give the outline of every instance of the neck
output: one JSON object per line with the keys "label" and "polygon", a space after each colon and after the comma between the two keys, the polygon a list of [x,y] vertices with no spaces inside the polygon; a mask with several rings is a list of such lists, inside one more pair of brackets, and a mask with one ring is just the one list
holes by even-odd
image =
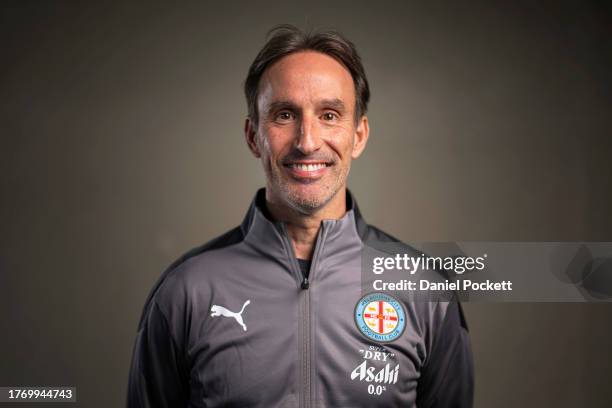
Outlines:
{"label": "neck", "polygon": [[295,255],[299,259],[311,260],[313,254],[319,229],[323,220],[338,219],[342,217],[346,212],[346,187],[337,192],[335,196],[324,206],[311,213],[306,214],[295,209],[287,205],[283,202],[272,197],[267,188],[266,191],[266,202],[267,208],[270,214],[275,220],[285,222]]}

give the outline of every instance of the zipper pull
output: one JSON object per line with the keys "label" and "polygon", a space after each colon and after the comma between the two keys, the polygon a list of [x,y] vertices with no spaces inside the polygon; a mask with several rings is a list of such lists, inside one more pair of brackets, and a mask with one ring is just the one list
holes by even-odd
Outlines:
{"label": "zipper pull", "polygon": [[305,290],[307,290],[309,287],[309,282],[307,277],[304,277],[304,278],[301,284],[301,288]]}

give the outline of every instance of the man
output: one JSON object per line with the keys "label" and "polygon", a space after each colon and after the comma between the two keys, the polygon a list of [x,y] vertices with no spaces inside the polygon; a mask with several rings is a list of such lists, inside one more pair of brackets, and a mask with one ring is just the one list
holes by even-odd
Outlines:
{"label": "man", "polygon": [[[192,250],[169,267],[150,294],[141,319],[131,367],[128,395],[128,407],[471,407],[473,386],[471,352],[465,324],[458,302],[414,302],[402,294],[362,293],[361,256],[365,248],[375,248],[394,239],[365,223],[346,185],[351,162],[364,151],[369,133],[366,111],[370,89],[358,54],[352,44],[336,32],[304,33],[292,26],[281,26],[272,31],[269,39],[252,64],[244,86],[249,110],[244,129],[247,143],[254,156],[262,160],[267,185],[257,193],[241,225],[205,245]],[[359,325],[367,314],[374,328],[369,331]]]}

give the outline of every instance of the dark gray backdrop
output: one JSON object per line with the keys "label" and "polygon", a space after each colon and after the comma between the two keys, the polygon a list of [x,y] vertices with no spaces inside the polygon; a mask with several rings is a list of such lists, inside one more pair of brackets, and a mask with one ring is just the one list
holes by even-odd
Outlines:
{"label": "dark gray backdrop", "polygon": [[[0,181],[2,186],[0,256],[0,385],[76,385],[81,407],[118,407],[124,404],[128,367],[139,314],[148,291],[166,265],[189,248],[206,241],[237,224],[263,177],[258,162],[250,156],[243,141],[242,126],[246,110],[240,85],[270,26],[286,22],[305,27],[332,27],[341,30],[359,46],[372,87],[371,138],[364,156],[354,165],[349,182],[368,221],[407,241],[488,240],[612,240],[611,102],[612,94],[611,13],[602,3],[566,2],[461,3],[349,2],[295,4],[291,2],[202,2],[179,6],[120,4],[83,5],[78,2],[3,2],[0,8],[2,62],[0,66]],[[476,363],[476,407],[607,407],[611,406],[612,310],[609,305],[565,304],[466,304]]]}

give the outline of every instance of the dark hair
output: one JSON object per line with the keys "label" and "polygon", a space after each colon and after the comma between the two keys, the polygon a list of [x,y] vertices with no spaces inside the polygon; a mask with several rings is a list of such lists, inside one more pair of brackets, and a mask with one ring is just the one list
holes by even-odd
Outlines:
{"label": "dark hair", "polygon": [[369,87],[365,72],[359,55],[353,43],[348,40],[341,34],[335,31],[314,31],[305,32],[292,25],[284,24],[275,27],[268,32],[266,44],[260,51],[251,65],[244,86],[244,90],[247,101],[249,118],[256,123],[258,122],[257,102],[260,79],[266,69],[277,60],[292,53],[310,50],[320,52],[332,57],[348,69],[352,77],[355,89],[356,102],[355,113],[355,121],[366,113],[370,95]]}

